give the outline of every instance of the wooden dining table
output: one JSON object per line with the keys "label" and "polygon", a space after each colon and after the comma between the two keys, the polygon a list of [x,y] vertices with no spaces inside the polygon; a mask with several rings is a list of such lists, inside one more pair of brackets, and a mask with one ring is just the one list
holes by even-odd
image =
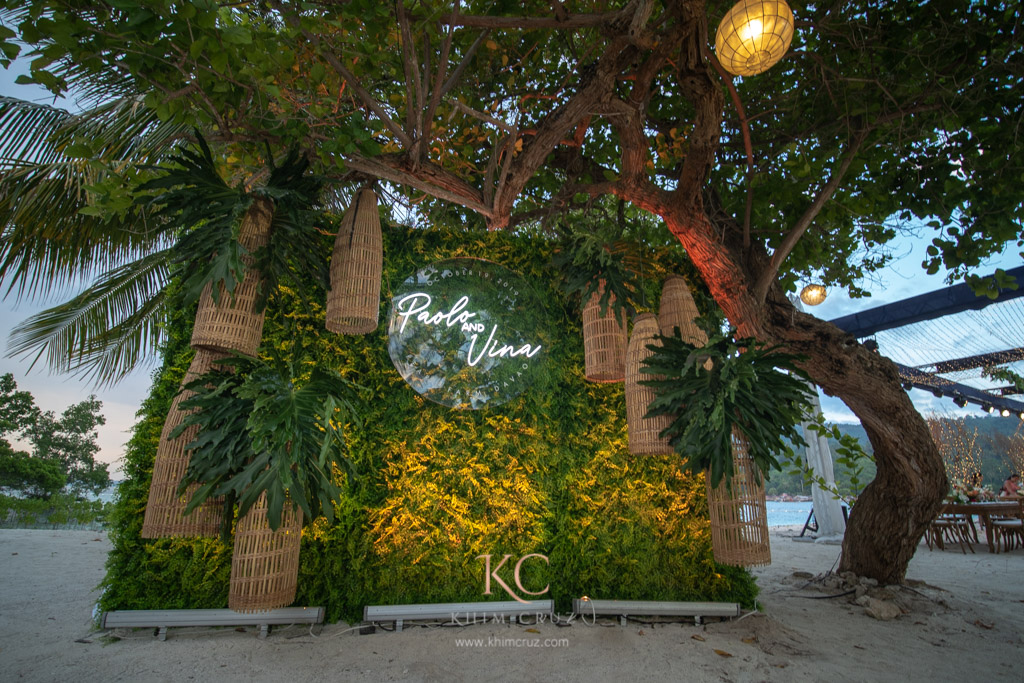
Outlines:
{"label": "wooden dining table", "polygon": [[972,519],[977,516],[985,530],[986,538],[990,552],[996,552],[990,522],[993,517],[1012,517],[1019,516],[1024,510],[1024,500],[1016,500],[1008,499],[1003,500],[984,502],[952,503],[946,503],[942,510],[942,514],[962,514],[966,516],[975,542],[979,542],[977,530]]}

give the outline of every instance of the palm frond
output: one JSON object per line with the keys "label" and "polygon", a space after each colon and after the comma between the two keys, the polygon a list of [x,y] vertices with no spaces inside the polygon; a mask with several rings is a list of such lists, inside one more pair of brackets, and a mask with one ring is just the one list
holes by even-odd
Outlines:
{"label": "palm frond", "polygon": [[76,115],[54,108],[10,98],[0,98],[0,279],[20,297],[53,289],[54,283],[67,282],[111,269],[166,246],[161,222],[151,220],[144,210],[127,211],[118,216],[90,215],[90,193],[97,184],[119,173],[129,166],[154,162],[189,132],[181,126],[162,122],[136,98],[119,100]]}
{"label": "palm frond", "polygon": [[163,325],[166,312],[167,290],[163,289],[143,301],[141,307],[123,321],[114,326],[101,338],[94,340],[92,350],[76,359],[71,371],[75,375],[92,382],[98,386],[110,386],[117,383],[131,372],[146,358],[152,359],[163,341]]}
{"label": "palm frond", "polygon": [[50,369],[91,377],[99,384],[114,382],[131,370],[141,357],[156,350],[162,338],[161,325],[170,254],[170,249],[157,252],[117,268],[101,276],[96,283],[69,301],[36,314],[12,330],[8,356],[34,355],[33,364],[43,357]]}
{"label": "palm frond", "polygon": [[100,106],[113,100],[132,98],[139,94],[139,84],[134,78],[109,64],[95,61],[87,65],[70,61],[62,61],[51,69],[55,75],[70,84],[77,105],[86,108]]}
{"label": "palm frond", "polygon": [[134,230],[118,230],[100,218],[79,213],[86,206],[85,187],[96,180],[96,174],[85,161],[67,160],[61,162],[21,167],[0,175],[0,220],[4,221],[0,247],[0,279],[7,283],[7,292],[16,291],[19,296],[50,290],[58,283],[66,283],[95,271],[108,269],[140,253],[144,245]]}
{"label": "palm frond", "polygon": [[153,110],[144,105],[144,96],[132,95],[107,101],[79,114],[74,115],[54,134],[54,143],[60,150],[86,139],[95,156],[107,163],[117,166],[155,163],[165,157],[177,142],[192,139],[193,129],[186,124],[174,121],[162,121]]}
{"label": "palm frond", "polygon": [[57,158],[58,153],[51,139],[52,134],[72,118],[72,114],[60,108],[4,96],[0,96],[0,170],[11,165],[18,166],[28,163],[48,163]]}

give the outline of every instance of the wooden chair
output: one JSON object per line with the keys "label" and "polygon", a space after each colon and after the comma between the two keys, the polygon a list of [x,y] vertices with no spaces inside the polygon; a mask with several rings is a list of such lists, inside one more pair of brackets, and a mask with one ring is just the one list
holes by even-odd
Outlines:
{"label": "wooden chair", "polygon": [[971,543],[971,525],[966,515],[947,513],[943,512],[931,523],[925,535],[926,543],[931,551],[933,543],[941,550],[945,550],[945,542],[958,542],[964,555],[969,548],[974,553]]}
{"label": "wooden chair", "polygon": [[1024,502],[1020,502],[1016,515],[1009,515],[991,519],[988,533],[992,534],[992,539],[996,552],[1009,551],[1017,547],[1024,547]]}

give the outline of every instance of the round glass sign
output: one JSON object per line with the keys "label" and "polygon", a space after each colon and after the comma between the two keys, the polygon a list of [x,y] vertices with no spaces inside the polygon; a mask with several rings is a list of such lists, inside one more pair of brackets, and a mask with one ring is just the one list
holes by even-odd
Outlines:
{"label": "round glass sign", "polygon": [[430,400],[452,408],[475,409],[502,404],[521,393],[542,370],[546,354],[545,314],[540,299],[521,276],[498,264],[481,259],[459,258],[437,262],[422,268],[402,283],[393,296],[388,328],[390,356],[396,368],[413,389]]}

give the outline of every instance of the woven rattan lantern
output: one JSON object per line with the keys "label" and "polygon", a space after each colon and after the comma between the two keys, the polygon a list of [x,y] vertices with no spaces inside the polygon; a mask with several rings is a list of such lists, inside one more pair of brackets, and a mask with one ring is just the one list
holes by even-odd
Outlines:
{"label": "woven rattan lantern", "polygon": [[326,328],[332,332],[344,334],[365,334],[376,329],[379,316],[382,267],[382,236],[376,196],[372,189],[365,187],[358,191],[352,204],[344,216],[335,241],[330,271],[331,284],[327,299]]}
{"label": "woven rattan lantern", "polygon": [[229,609],[240,612],[254,612],[285,607],[295,601],[301,539],[302,511],[289,502],[285,503],[279,528],[275,531],[271,530],[267,517],[267,497],[265,491],[239,521],[235,536],[229,588]]}
{"label": "woven rattan lantern", "polygon": [[[264,306],[257,306],[263,277],[251,267],[254,257],[247,255],[242,257],[247,267],[243,280],[230,295],[222,289],[217,302],[213,300],[211,283],[207,285],[201,295],[191,342],[192,347],[225,352],[235,352],[255,357],[262,337],[264,317]],[[247,251],[252,252],[266,245],[268,241],[273,217],[273,204],[269,200],[256,198],[245,215],[240,229],[239,242]]]}
{"label": "woven rattan lantern", "polygon": [[[198,485],[191,485],[184,495],[178,495],[178,486],[188,467],[190,454],[185,448],[196,436],[198,427],[191,427],[175,439],[169,439],[171,432],[179,426],[188,413],[179,409],[180,403],[191,396],[192,392],[182,390],[174,398],[159,440],[141,534],[142,538],[201,536],[217,536],[220,531],[223,512],[223,498],[210,499],[188,515],[184,514],[185,507]],[[183,381],[183,386],[209,371],[213,365],[223,354],[200,349],[196,353]]]}
{"label": "woven rattan lantern", "polygon": [[670,454],[674,452],[667,438],[658,435],[671,424],[672,417],[668,415],[653,417],[645,417],[651,402],[655,397],[655,389],[639,384],[640,380],[653,379],[657,376],[639,371],[644,367],[643,361],[654,353],[646,346],[657,343],[655,338],[659,333],[658,319],[654,314],[646,313],[638,316],[635,320],[626,355],[626,366],[624,391],[626,404],[629,450],[633,454]]}
{"label": "woven rattan lantern", "polygon": [[664,281],[660,303],[658,318],[662,336],[674,336],[676,327],[680,330],[682,339],[696,346],[703,346],[707,341],[707,334],[697,326],[694,321],[700,315],[685,279],[677,275],[671,275]]}
{"label": "woven rattan lantern", "polygon": [[600,299],[603,295],[605,283],[602,279],[598,290],[592,295],[583,309],[582,324],[585,358],[585,375],[587,380],[600,383],[610,383],[623,381],[625,374],[625,361],[627,341],[627,330],[624,310],[617,315],[614,310],[615,296],[611,294],[605,314],[601,313]]}
{"label": "woven rattan lantern", "polygon": [[808,305],[813,306],[819,305],[825,301],[827,294],[826,288],[820,284],[809,284],[802,289],[800,293],[800,298],[802,302]]}
{"label": "woven rattan lantern", "polygon": [[762,73],[778,62],[789,48],[794,33],[794,18],[791,10],[784,0],[741,0],[726,13],[719,25],[716,36],[715,49],[719,62],[726,71],[739,76],[748,76]]}
{"label": "woven rattan lantern", "polygon": [[706,473],[708,501],[714,558],[719,563],[740,566],[755,566],[771,564],[771,558],[767,519],[767,510],[763,479],[758,479],[756,469],[748,453],[747,441],[741,434],[734,430],[732,437],[733,476],[730,484],[723,478],[718,487],[712,488],[710,484],[710,474]]}

